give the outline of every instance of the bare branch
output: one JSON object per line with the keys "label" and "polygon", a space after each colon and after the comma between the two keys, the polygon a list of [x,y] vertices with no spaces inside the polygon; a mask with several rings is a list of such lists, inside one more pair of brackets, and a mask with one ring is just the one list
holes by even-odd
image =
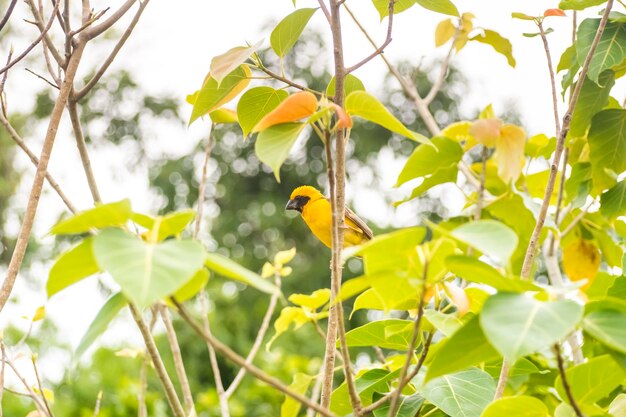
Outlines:
{"label": "bare branch", "polygon": [[224,355],[225,357],[239,366],[246,368],[250,374],[279,391],[301,403],[305,406],[314,409],[321,415],[325,417],[337,417],[336,415],[324,408],[308,399],[306,396],[294,391],[289,387],[277,379],[267,374],[263,371],[252,364],[247,364],[246,360],[210,334],[206,333],[202,328],[190,315],[184,306],[174,299],[171,299],[178,309],[179,314],[191,327],[195,332],[213,346],[214,349]]}
{"label": "bare branch", "polygon": [[9,5],[5,14],[0,22],[0,31],[2,31],[2,30],[7,23],[12,13],[17,2],[17,0],[11,0],[10,4]]}
{"label": "bare branch", "polygon": [[[45,27],[43,25],[37,17],[38,15],[36,8],[33,1],[29,0],[29,2],[33,11],[33,14],[36,14],[37,24],[40,29],[40,34],[22,53],[0,70],[0,74],[1,74],[7,71],[24,58],[28,55],[37,44],[43,39],[49,39],[46,35],[50,29],[55,18],[55,14],[58,9],[58,2],[56,5],[51,17],[48,21]],[[55,58],[60,63],[64,62],[56,50],[57,57],[56,55]],[[49,46],[51,51],[53,51],[53,56],[55,50],[50,40]]]}
{"label": "bare branch", "polygon": [[102,201],[95,178],[92,168],[79,117],[76,103],[71,97],[68,101],[67,105],[74,134],[79,152],[82,164],[88,183],[89,187],[94,203],[99,203]]}
{"label": "bare branch", "polygon": [[560,163],[560,159],[563,152],[565,139],[568,133],[573,111],[578,100],[589,66],[591,60],[606,26],[609,14],[613,4],[613,0],[608,0],[605,10],[594,38],[580,72],[576,86],[572,94],[567,111],[563,117],[562,127],[558,137],[554,157],[551,166],[550,173],[543,201],[538,215],[536,224],[532,233],[526,252],[522,268],[521,275],[521,279],[529,279],[541,232],[543,228],[551,198],[553,192]]}
{"label": "bare branch", "polygon": [[[0,112],[0,124],[2,124],[16,144],[25,152],[33,164],[37,167],[39,164],[39,160],[33,152],[28,147],[2,112]],[[71,203],[54,178],[46,171],[45,178],[59,196],[70,211],[74,214],[78,212],[77,208]]]}
{"label": "bare branch", "polygon": [[565,391],[571,406],[574,410],[577,416],[578,417],[585,417],[577,403],[572,393],[566,374],[564,366],[564,362],[561,354],[559,345],[558,343],[554,345],[555,356],[556,355],[559,372],[564,390]]}
{"label": "bare branch", "polygon": [[141,313],[133,303],[129,302],[129,307],[134,320],[139,328],[148,352],[154,366],[157,375],[164,389],[168,403],[173,412],[176,417],[187,417],[177,395],[174,387],[164,365],[151,333],[142,316]]}
{"label": "bare branch", "polygon": [[446,56],[441,64],[440,72],[437,78],[434,82],[429,91],[423,100],[427,104],[425,105],[430,105],[442,87],[447,75],[449,63],[453,54],[455,46],[455,42],[460,32],[460,27],[457,28],[451,42],[450,47]]}
{"label": "bare branch", "polygon": [[140,2],[140,6],[138,9],[129,25],[118,41],[113,50],[105,60],[96,73],[87,83],[84,87],[74,93],[72,98],[76,101],[80,101],[97,83],[112,63],[128,38],[129,38],[143,12],[150,0],[145,0]]}
{"label": "bare branch", "polygon": [[319,5],[329,24],[331,24],[331,16],[329,11],[324,1],[325,0],[318,0]]}
{"label": "bare branch", "polygon": [[4,384],[5,379],[6,357],[6,351],[5,346],[2,340],[0,339],[1,362],[0,365],[0,417],[4,417],[3,416],[2,400],[5,387],[5,382]]}
{"label": "bare branch", "polygon": [[553,109],[555,125],[556,133],[557,138],[560,133],[560,123],[558,111],[557,98],[556,84],[554,71],[550,52],[546,34],[544,30],[543,25],[540,20],[537,24],[540,31],[540,35],[543,43],[546,55],[549,75],[550,75]]}
{"label": "bare branch", "polygon": [[[252,363],[260,348],[268,329],[279,298],[279,293],[274,293],[271,297],[265,314],[254,342],[246,358],[246,362],[248,365]],[[228,399],[234,392],[240,384],[246,373],[246,368],[242,367],[238,372],[226,391],[225,395]],[[279,273],[275,272],[274,283],[280,290],[281,280]]]}
{"label": "bare branch", "polygon": [[175,369],[183,395],[183,399],[186,415],[195,416],[196,412],[193,397],[186,372],[178,340],[168,308],[163,303],[159,307],[161,317],[166,330],[166,334],[172,355]]}
{"label": "bare branch", "polygon": [[88,38],[92,39],[98,36],[107,30],[121,18],[122,18],[125,14],[135,2],[137,0],[127,0],[122,6],[107,19],[96,26],[92,26],[88,29],[85,32]]}
{"label": "bare branch", "polygon": [[299,84],[280,75],[275,73],[264,66],[260,62],[257,68],[271,77],[288,85],[295,88],[304,91],[308,91],[321,97],[322,93]]}
{"label": "bare branch", "polygon": [[396,0],[389,0],[388,11],[388,23],[387,32],[385,40],[381,46],[379,47],[372,53],[361,61],[354,65],[345,69],[346,75],[354,71],[370,61],[377,56],[383,54],[385,48],[391,43],[392,39],[392,34],[394,10],[394,5]]}
{"label": "bare branch", "polygon": [[498,381],[496,389],[494,396],[494,400],[501,398],[504,392],[508,379],[510,368],[510,363],[504,358],[502,364]]}
{"label": "bare branch", "polygon": [[41,379],[39,373],[36,363],[36,359],[34,355],[31,358],[36,379],[38,386],[39,391],[45,407],[48,415],[53,417],[53,414],[51,410],[45,394]]}
{"label": "bare branch", "polygon": [[[28,393],[28,396],[34,401],[35,405],[40,412],[48,417],[53,417],[48,412],[40,397],[36,394],[30,385],[26,380],[19,372],[17,368],[12,360],[9,355],[4,355],[3,361],[11,368],[13,372],[16,376],[22,383],[24,387]],[[4,346],[3,342],[0,343]]]}
{"label": "bare branch", "polygon": [[205,153],[202,168],[202,172],[198,190],[198,197],[195,223],[194,228],[193,238],[197,239],[201,227],[204,208],[207,176],[207,166],[210,159],[213,146],[213,133],[215,125],[213,123],[210,129],[205,147]]}
{"label": "bare branch", "polygon": [[47,79],[43,76],[33,71],[28,68],[25,68],[26,71],[32,74],[38,78],[42,80],[54,88],[58,90],[59,88],[57,85]]}
{"label": "bare branch", "polygon": [[89,18],[85,23],[83,23],[81,27],[75,30],[72,30],[69,34],[70,38],[71,37],[75,36],[86,29],[103,16],[109,9],[108,7],[107,7]]}

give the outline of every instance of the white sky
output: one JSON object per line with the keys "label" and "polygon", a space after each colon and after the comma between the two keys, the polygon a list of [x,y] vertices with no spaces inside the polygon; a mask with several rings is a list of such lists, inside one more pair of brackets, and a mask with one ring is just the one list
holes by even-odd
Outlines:
{"label": "white sky", "polygon": [[[132,71],[143,89],[152,94],[169,94],[183,98],[198,88],[207,72],[211,58],[235,46],[265,38],[265,47],[269,46],[269,33],[261,33],[260,29],[271,19],[277,21],[294,10],[291,0],[168,1],[152,0],[134,32],[113,65],[111,71],[123,68]],[[547,8],[557,7],[558,1],[453,0],[461,12],[469,11],[476,15],[475,25],[495,30],[512,41],[517,65],[515,69],[508,66],[505,58],[483,44],[472,42],[452,61],[470,81],[469,95],[461,104],[462,110],[468,115],[492,102],[497,113],[508,102],[516,104],[530,135],[538,133],[552,134],[554,130],[550,89],[545,57],[540,38],[525,38],[522,32],[535,32],[534,23],[510,19],[511,11],[537,15]],[[393,41],[385,52],[390,59],[431,60],[446,53],[447,47],[434,49],[434,30],[437,23],[448,17],[416,7],[395,17]],[[75,346],[102,303],[92,280],[77,285],[48,301],[48,312],[65,327],[63,336]],[[90,202],[73,142],[66,127],[59,136],[49,168],[79,207],[88,207]],[[132,196],[135,209],[148,209],[147,179],[130,177],[114,180],[111,172],[124,163],[114,160],[115,154],[94,160],[96,177],[101,179],[101,190],[107,202]],[[158,140],[158,146],[169,152],[180,153],[188,152],[207,129],[206,122],[196,122],[190,130],[182,129],[164,133]],[[8,97],[16,109],[30,107],[28,92],[41,89],[40,81],[27,74],[20,68],[12,71],[7,88]],[[351,65],[370,53],[372,49],[346,15],[344,21],[346,64]],[[386,29],[386,20],[381,23],[370,0],[347,0],[350,6],[376,39],[382,42]],[[571,18],[549,18],[547,26],[556,30],[549,37],[555,67],[562,52],[570,43]],[[380,79],[386,72],[381,60],[377,59],[356,72],[370,92],[379,94]],[[30,300],[4,313],[2,323],[10,316],[30,315],[37,305],[45,304],[45,294],[38,292]],[[53,217],[39,214],[35,234],[42,238],[53,222]],[[327,24],[322,13],[318,11],[309,25],[327,34],[329,40]],[[103,59],[108,50],[100,48],[87,51],[86,59],[95,64]],[[47,193],[40,204],[41,213],[50,205],[60,209],[57,197]],[[123,1],[93,0],[91,5],[97,10],[110,6],[114,9]],[[25,185],[29,187],[33,171],[28,162],[22,160],[21,165],[26,173]],[[626,90],[623,80],[618,80],[615,91],[617,100],[622,101]],[[388,168],[389,187],[393,186],[401,165]],[[298,0],[298,7],[316,7],[318,2],[311,0]],[[28,196],[23,193],[14,200],[15,207],[23,206]],[[18,52],[30,38],[15,40],[15,47]],[[41,138],[28,138],[33,149],[38,149],[37,143]],[[48,271],[43,269],[36,272],[44,283]],[[15,291],[28,292],[23,283],[19,283]],[[365,217],[376,218],[374,211],[364,213]],[[332,61],[329,57],[322,57],[330,66]],[[584,15],[595,16],[596,9]],[[94,65],[83,65],[83,70]],[[18,8],[25,9],[20,2]],[[376,210],[380,207],[370,204]]]}

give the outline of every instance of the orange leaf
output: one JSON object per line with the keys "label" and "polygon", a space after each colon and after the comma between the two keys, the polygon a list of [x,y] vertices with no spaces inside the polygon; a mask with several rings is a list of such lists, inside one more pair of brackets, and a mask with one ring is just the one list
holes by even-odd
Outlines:
{"label": "orange leaf", "polygon": [[496,142],[500,137],[500,130],[503,124],[500,119],[480,119],[471,124],[469,131],[470,134],[475,137],[476,141],[488,147],[492,147],[496,146]]}
{"label": "orange leaf", "polygon": [[463,289],[453,284],[449,283],[444,283],[445,292],[450,298],[453,303],[456,307],[459,313],[459,316],[462,316],[467,313],[470,309],[470,302],[468,297]]}
{"label": "orange leaf", "polygon": [[583,289],[588,288],[599,270],[601,256],[599,251],[595,244],[590,241],[581,238],[569,244],[563,251],[563,257],[562,261],[564,271],[572,281],[578,281],[584,279],[588,280]]}
{"label": "orange leaf", "polygon": [[344,109],[340,106],[334,103],[329,103],[334,110],[338,119],[337,128],[344,129],[349,129],[353,127],[353,122],[351,118]]}
{"label": "orange leaf", "polygon": [[544,17],[553,16],[558,16],[565,17],[566,15],[564,11],[560,9],[556,8],[552,8],[554,9],[547,9],[544,13]]}
{"label": "orange leaf", "polygon": [[273,110],[262,118],[253,128],[251,132],[259,132],[275,125],[285,123],[294,122],[312,115],[316,111],[318,104],[317,98],[312,93],[304,91],[293,94],[288,97],[283,101]]}
{"label": "orange leaf", "polygon": [[523,129],[515,125],[507,124],[500,129],[500,136],[496,141],[496,150],[494,157],[498,167],[498,175],[507,183],[511,181],[515,182],[521,173],[525,162],[524,153],[526,133]]}

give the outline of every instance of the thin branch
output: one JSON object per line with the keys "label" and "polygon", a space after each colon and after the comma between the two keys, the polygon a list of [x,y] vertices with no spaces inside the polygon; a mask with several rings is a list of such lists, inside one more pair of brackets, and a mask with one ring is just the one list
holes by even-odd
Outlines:
{"label": "thin branch", "polygon": [[17,0],[11,0],[10,4],[9,5],[5,14],[0,22],[0,31],[2,31],[2,30],[7,23],[12,13],[17,2]]}
{"label": "thin branch", "polygon": [[87,83],[84,87],[79,90],[74,92],[73,96],[73,100],[80,101],[97,83],[112,63],[128,38],[129,38],[144,10],[147,6],[150,0],[142,1],[132,20],[127,28],[120,38],[110,54],[105,60],[96,73]]}
{"label": "thin branch", "polygon": [[107,19],[96,26],[92,26],[88,29],[84,31],[89,39],[92,39],[98,36],[107,30],[119,20],[130,8],[134,4],[136,0],[127,0],[122,6]]}
{"label": "thin branch", "polygon": [[521,275],[521,279],[529,279],[541,232],[543,228],[555,183],[560,163],[560,159],[564,148],[564,143],[569,129],[573,111],[577,103],[590,63],[607,23],[609,14],[613,4],[613,0],[609,0],[592,43],[581,70],[574,90],[569,103],[568,109],[563,118],[562,126],[557,141],[556,148],[544,197],[539,213],[536,224],[531,236],[526,252],[522,268]]}
{"label": "thin branch", "polygon": [[[272,294],[265,314],[254,342],[246,358],[246,362],[248,365],[252,363],[258,352],[261,346],[268,329],[279,298],[279,293],[277,292]],[[246,368],[242,367],[238,372],[226,391],[225,395],[228,399],[234,392],[240,384],[246,373]],[[280,290],[281,280],[279,273],[275,271],[274,283]]]}
{"label": "thin branch", "polygon": [[356,64],[352,66],[345,69],[345,73],[348,74],[354,71],[367,63],[377,56],[383,54],[385,48],[391,43],[392,39],[393,18],[394,14],[394,5],[396,0],[389,0],[388,9],[388,24],[386,37],[384,42],[375,51],[365,58]]}
{"label": "thin branch", "polygon": [[595,202],[595,200],[593,200],[567,225],[564,230],[560,232],[560,236],[561,240],[564,237],[573,230],[576,225],[581,221],[588,212]]}
{"label": "thin branch", "polygon": [[585,417],[578,405],[572,393],[566,374],[563,360],[558,343],[554,345],[554,350],[556,355],[559,372],[561,377],[561,381],[565,392],[569,400],[570,405],[574,410],[577,416],[578,417]]}
{"label": "thin branch", "polygon": [[28,68],[25,68],[26,71],[32,74],[38,78],[42,80],[48,84],[52,87],[58,90],[59,89],[58,85],[55,84],[47,79],[43,76],[39,74]]}
{"label": "thin branch", "polygon": [[100,412],[102,398],[103,396],[103,392],[101,391],[99,391],[97,396],[96,401],[94,408],[94,411],[92,417],[98,417]]}
{"label": "thin branch", "polygon": [[324,408],[308,399],[306,396],[294,391],[289,387],[279,380],[267,374],[262,370],[251,364],[247,364],[245,359],[214,337],[203,330],[201,326],[191,317],[186,308],[174,299],[170,300],[176,305],[179,314],[191,327],[197,334],[211,344],[216,351],[224,355],[225,357],[239,366],[246,368],[251,375],[304,405],[315,410],[321,415],[325,417],[337,417],[336,415]]}
{"label": "thin branch", "polygon": [[4,360],[9,366],[18,379],[20,380],[28,393],[28,395],[33,401],[40,412],[48,417],[52,417],[48,412],[40,397],[36,394],[30,385],[26,380],[19,372],[17,368],[9,356],[10,355],[5,355]]}
{"label": "thin branch", "polygon": [[[320,372],[313,387],[310,399],[311,399],[311,401],[316,403],[318,400],[320,396],[322,384],[323,373],[321,372]],[[306,417],[315,417],[315,410],[311,409],[308,409],[307,412]]]}
{"label": "thin branch", "polygon": [[163,304],[158,307],[160,311],[161,318],[166,330],[166,334],[172,355],[175,369],[183,396],[183,401],[186,415],[195,416],[196,412],[193,397],[184,364],[178,340],[168,308]]}
{"label": "thin branch", "polygon": [[139,328],[148,352],[154,366],[157,375],[164,389],[168,403],[173,412],[176,417],[186,417],[185,412],[178,398],[176,391],[166,370],[159,352],[157,348],[151,333],[142,316],[141,313],[134,304],[129,302],[129,307],[134,320]]}
{"label": "thin branch", "polygon": [[149,356],[144,354],[142,365],[140,369],[139,385],[139,390],[137,395],[138,407],[138,417],[148,417],[146,401],[147,381],[147,376],[149,361]]}
{"label": "thin branch", "polygon": [[267,68],[263,65],[259,63],[258,67],[261,71],[265,73],[271,77],[288,85],[297,89],[310,92],[319,96],[324,95],[317,91],[305,86],[299,84],[280,75],[275,73]]}
{"label": "thin branch", "polygon": [[0,364],[0,417],[3,417],[3,411],[2,403],[3,395],[5,388],[5,379],[6,357],[6,351],[4,343],[0,338],[1,363]]}
{"label": "thin branch", "polygon": [[[230,417],[230,413],[228,405],[228,399],[224,394],[225,392],[215,350],[212,344],[207,340],[206,342],[209,353],[210,362],[212,369],[221,412],[222,417]],[[203,289],[200,294],[200,301],[203,329],[206,334],[212,337],[208,315],[208,304],[205,290]]]}
{"label": "thin branch", "polygon": [[[422,352],[414,369],[407,375],[402,384],[402,387],[406,386],[420,371],[426,358],[427,357],[434,333],[435,332],[430,332],[427,337],[422,349]],[[371,412],[379,407],[396,395],[396,392],[400,392],[403,390],[398,387],[386,394],[378,400],[367,406],[362,409],[363,414]]]}
{"label": "thin branch", "polygon": [[33,365],[34,372],[38,386],[39,391],[45,407],[49,416],[53,416],[53,414],[51,410],[45,394],[43,386],[36,363],[36,360],[34,355],[30,357]]}
{"label": "thin branch", "polygon": [[194,227],[193,238],[197,239],[201,227],[204,208],[206,187],[207,175],[207,167],[210,159],[213,146],[213,135],[215,124],[212,124],[208,135],[207,142],[205,146],[205,150],[201,176],[198,189],[198,196],[195,222]]}
{"label": "thin branch", "polygon": [[552,61],[546,34],[543,27],[543,23],[539,20],[537,24],[540,31],[540,35],[543,42],[544,48],[546,55],[549,75],[550,75],[552,98],[553,109],[556,134],[557,138],[559,136],[561,127],[560,128],[560,123],[558,110],[556,85],[554,69],[553,68]]}
{"label": "thin branch", "polygon": [[442,87],[447,75],[449,63],[452,57],[454,50],[455,46],[455,42],[460,32],[460,27],[457,27],[454,35],[450,44],[450,47],[446,56],[442,62],[439,74],[437,78],[433,83],[428,93],[423,99],[426,105],[430,105]]}
{"label": "thin branch", "polygon": [[73,130],[77,146],[80,156],[83,168],[94,203],[99,203],[102,201],[95,178],[92,168],[80,120],[78,113],[76,101],[71,98],[68,102],[67,105]]}
{"label": "thin branch", "polygon": [[[0,106],[3,106],[0,110],[0,111],[4,111],[4,97],[3,93],[6,82],[8,75],[8,71],[3,74],[1,79],[0,80]],[[13,48],[11,48],[7,57],[7,64],[11,62],[11,60],[13,53]]]}
{"label": "thin branch", "polygon": [[75,30],[70,31],[69,36],[72,37],[78,34],[89,27],[90,26],[95,22],[101,18],[109,9],[108,7],[107,7],[89,18],[85,23],[83,23],[81,27]]}
{"label": "thin branch", "polygon": [[504,392],[508,379],[510,368],[510,364],[507,359],[503,359],[503,363],[502,364],[498,381],[496,389],[494,396],[494,400],[501,398]]}
{"label": "thin branch", "polygon": [[[4,127],[14,141],[27,155],[33,164],[37,167],[39,164],[39,160],[35,154],[30,150],[24,141],[1,111],[0,112],[0,122]],[[75,214],[78,212],[77,208],[71,203],[54,178],[46,171],[45,177],[50,185],[59,196],[69,210]]]}
{"label": "thin branch", "polygon": [[476,204],[476,211],[474,216],[474,220],[480,220],[484,203],[485,184],[486,178],[487,151],[488,151],[487,147],[483,145],[481,152],[481,163],[482,167],[480,177],[480,185],[478,191],[478,196]]}
{"label": "thin branch", "polygon": [[324,1],[325,0],[318,0],[319,5],[329,24],[331,24],[331,16],[329,11]]}
{"label": "thin branch", "polygon": [[[50,29],[55,18],[55,13],[58,9],[58,3],[57,3],[51,17],[48,21],[45,28],[42,23],[40,27],[38,22],[38,25],[40,29],[40,33],[38,37],[18,56],[1,69],[0,70],[0,74],[1,74],[7,71],[24,58],[29,54],[32,50],[42,39],[47,38],[46,35]],[[33,9],[33,13],[36,14],[36,8],[31,0],[30,0],[31,8]],[[53,45],[50,51],[53,51]],[[56,53],[58,54],[58,50]]]}
{"label": "thin branch", "polygon": [[428,274],[428,269],[429,263],[426,258],[424,261],[423,273],[422,277],[423,281],[422,288],[419,294],[419,298],[420,298],[417,315],[415,319],[410,343],[407,349],[406,358],[400,374],[399,380],[400,382],[395,393],[391,398],[389,413],[389,417],[394,417],[398,407],[398,403],[410,365],[415,354],[415,350],[417,347],[418,338],[420,333],[421,323],[424,312],[424,298],[426,291],[426,286]]}
{"label": "thin branch", "polygon": [[62,114],[70,93],[72,85],[86,42],[80,41],[74,50],[66,70],[65,78],[56,101],[52,110],[48,127],[37,169],[29,197],[23,220],[9,265],[7,269],[6,277],[0,289],[0,313],[4,307],[11,293],[27,248],[39,201],[48,164]]}

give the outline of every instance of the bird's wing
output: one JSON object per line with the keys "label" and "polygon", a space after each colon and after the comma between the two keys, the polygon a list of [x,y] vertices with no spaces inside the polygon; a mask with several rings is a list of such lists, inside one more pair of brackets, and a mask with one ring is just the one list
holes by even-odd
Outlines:
{"label": "bird's wing", "polygon": [[345,209],[345,217],[356,225],[365,236],[368,240],[373,238],[373,233],[372,231],[363,220],[358,217],[352,210],[347,207]]}

